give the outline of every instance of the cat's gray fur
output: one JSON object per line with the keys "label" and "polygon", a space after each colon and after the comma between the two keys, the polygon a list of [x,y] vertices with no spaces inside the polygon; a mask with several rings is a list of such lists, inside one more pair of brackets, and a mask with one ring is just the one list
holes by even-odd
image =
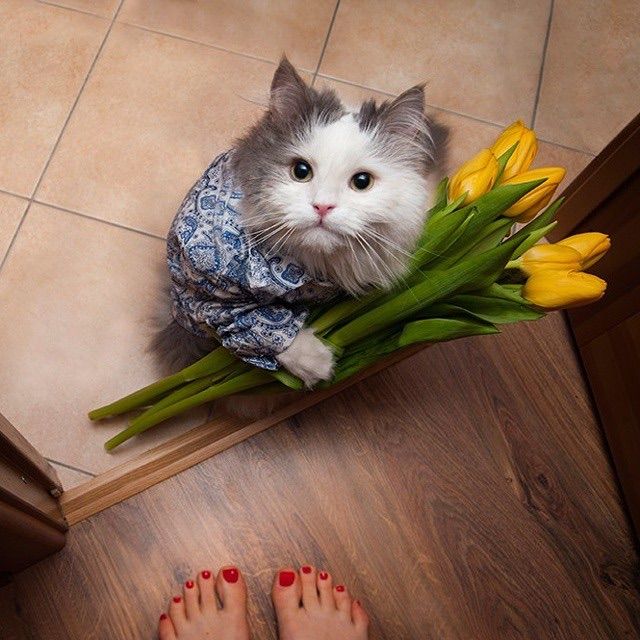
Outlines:
{"label": "cat's gray fur", "polygon": [[[278,68],[272,81],[270,107],[255,125],[235,143],[232,164],[234,173],[242,190],[249,210],[268,207],[271,184],[280,179],[281,166],[290,161],[292,148],[315,128],[338,122],[348,113],[333,90],[313,88],[305,84],[285,57]],[[394,99],[378,104],[373,100],[366,101],[352,115],[361,131],[369,133],[374,143],[383,149],[390,162],[417,171],[435,173],[441,166],[447,131],[423,115],[424,99],[423,86],[416,86]],[[196,337],[173,321],[166,327],[166,321],[153,338],[152,347],[167,371],[174,371],[188,365],[215,348],[217,342]],[[336,262],[332,255],[328,260],[318,259],[303,264],[309,269],[339,282],[344,279],[346,290],[358,291],[361,287],[364,276],[357,274],[350,279],[346,273],[352,265],[342,263],[338,272],[333,271]],[[371,283],[383,287],[390,282],[377,281]],[[308,251],[301,256],[293,255],[303,263]],[[378,249],[382,256],[386,249],[382,244]]]}

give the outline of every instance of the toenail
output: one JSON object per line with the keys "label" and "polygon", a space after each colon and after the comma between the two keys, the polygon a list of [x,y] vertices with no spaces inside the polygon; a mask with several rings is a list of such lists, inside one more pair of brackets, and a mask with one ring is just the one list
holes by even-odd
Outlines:
{"label": "toenail", "polygon": [[295,573],[291,571],[281,571],[279,575],[279,585],[283,587],[288,587],[292,585],[295,580]]}
{"label": "toenail", "polygon": [[223,569],[222,573],[224,580],[228,583],[235,583],[238,581],[239,575],[238,569],[234,568],[230,568],[226,569]]}
{"label": "toenail", "polygon": [[327,572],[320,572],[319,576],[321,580],[327,580],[328,578],[329,577]]}
{"label": "toenail", "polygon": [[189,580],[185,582],[185,587],[188,589],[192,589],[194,586],[194,582],[191,580]]}
{"label": "toenail", "polygon": [[162,621],[166,620],[168,616],[164,613],[163,612],[160,616],[160,621]]}
{"label": "toenail", "polygon": [[312,570],[313,569],[309,566],[303,566],[302,568],[302,572],[305,574],[310,574]]}
{"label": "toenail", "polygon": [[343,592],[345,591],[345,587],[342,585],[338,585],[335,587],[337,592]]}
{"label": "toenail", "polygon": [[175,596],[172,598],[174,603],[180,603],[182,599],[181,598],[180,596]]}
{"label": "toenail", "polygon": [[203,579],[209,579],[211,576],[211,572],[207,570],[203,570],[201,573]]}

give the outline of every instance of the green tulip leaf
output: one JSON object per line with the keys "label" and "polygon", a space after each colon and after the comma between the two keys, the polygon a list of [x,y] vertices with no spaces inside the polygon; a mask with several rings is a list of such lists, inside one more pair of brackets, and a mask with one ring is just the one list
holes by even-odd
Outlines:
{"label": "green tulip leaf", "polygon": [[433,207],[429,210],[428,215],[430,216],[443,209],[447,206],[447,194],[449,178],[445,177],[439,183],[436,189],[434,199],[434,203]]}
{"label": "green tulip leaf", "polygon": [[557,221],[554,221],[549,224],[539,229],[531,231],[514,252],[512,259],[513,261],[523,255],[527,251],[536,244],[557,225]]}
{"label": "green tulip leaf", "polygon": [[414,271],[425,266],[435,259],[442,257],[445,251],[463,235],[475,213],[475,209],[465,208],[451,213],[428,231],[428,226],[424,237],[412,257],[410,271]]}
{"label": "green tulip leaf", "polygon": [[511,300],[493,297],[485,297],[469,294],[463,294],[447,299],[447,303],[458,307],[473,314],[476,317],[489,322],[497,324],[510,323],[521,321],[528,321],[537,320],[545,314],[529,307]]}
{"label": "green tulip leaf", "polygon": [[564,201],[564,197],[560,197],[552,203],[540,214],[528,223],[515,234],[511,237],[523,240],[531,233],[547,226],[554,221],[557,211]]}
{"label": "green tulip leaf", "polygon": [[416,320],[405,325],[399,340],[399,346],[402,347],[417,343],[427,342],[431,343],[447,341],[474,335],[486,335],[499,333],[499,329],[492,324],[466,318],[434,318],[430,319]]}
{"label": "green tulip leaf", "polygon": [[445,218],[459,208],[462,204],[467,194],[463,194],[453,201],[448,204],[445,203],[446,206],[437,208],[432,208],[428,213],[423,236],[426,237],[433,226],[438,220]]}
{"label": "green tulip leaf", "polygon": [[468,255],[475,255],[496,247],[501,243],[513,225],[513,219],[501,217],[486,227],[485,233],[481,239],[468,250]]}
{"label": "green tulip leaf", "polygon": [[496,184],[500,179],[501,178],[507,163],[515,151],[520,141],[518,141],[508,149],[499,157],[497,158],[498,168],[498,173],[496,179]]}
{"label": "green tulip leaf", "polygon": [[491,285],[473,292],[475,294],[484,297],[490,297],[499,298],[512,301],[520,304],[529,305],[528,301],[522,297],[521,292],[523,287],[519,284],[506,284],[492,283]]}

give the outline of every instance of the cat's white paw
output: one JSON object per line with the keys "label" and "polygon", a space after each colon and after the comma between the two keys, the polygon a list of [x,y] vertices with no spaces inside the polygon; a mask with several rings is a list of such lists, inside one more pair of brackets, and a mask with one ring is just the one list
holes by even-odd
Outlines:
{"label": "cat's white paw", "polygon": [[320,381],[331,379],[334,363],[332,350],[316,337],[311,329],[306,328],[301,330],[288,348],[277,356],[278,361],[290,372],[303,380],[307,387],[311,387]]}

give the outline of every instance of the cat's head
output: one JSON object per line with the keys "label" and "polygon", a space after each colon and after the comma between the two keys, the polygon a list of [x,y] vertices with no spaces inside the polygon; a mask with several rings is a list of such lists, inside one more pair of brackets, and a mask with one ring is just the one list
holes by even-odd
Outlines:
{"label": "cat's head", "polygon": [[246,136],[237,142],[233,160],[234,170],[244,194],[242,210],[246,227],[253,241],[271,251],[288,255],[316,275],[333,281],[347,291],[358,292],[370,286],[388,286],[404,271],[407,257],[414,247],[423,225],[432,194],[436,152],[432,126],[424,115],[423,86],[413,87],[395,99],[378,105],[371,99],[354,111],[345,107],[332,90],[316,90],[305,83],[285,57],[274,74],[268,110]]}

